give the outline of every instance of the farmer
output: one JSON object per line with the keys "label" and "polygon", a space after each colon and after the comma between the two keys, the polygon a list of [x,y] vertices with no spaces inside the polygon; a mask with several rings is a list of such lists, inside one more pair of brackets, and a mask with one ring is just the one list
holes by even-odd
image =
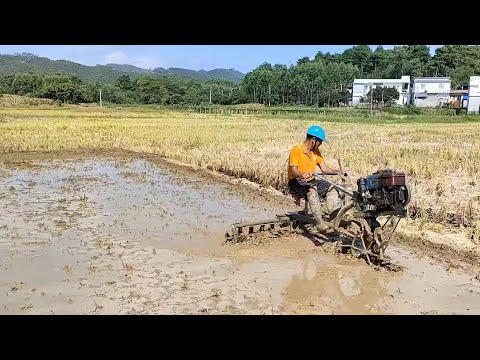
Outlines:
{"label": "farmer", "polygon": [[319,146],[326,141],[325,136],[325,131],[319,126],[311,126],[307,132],[306,139],[301,143],[294,146],[290,151],[288,169],[288,186],[291,194],[295,200],[295,204],[299,206],[302,198],[306,200],[307,196],[307,192],[318,192],[320,199],[326,194],[329,188],[330,184],[323,180],[317,180],[313,178],[312,174],[317,172],[317,165],[324,174],[336,175],[340,171],[328,167],[319,151]]}

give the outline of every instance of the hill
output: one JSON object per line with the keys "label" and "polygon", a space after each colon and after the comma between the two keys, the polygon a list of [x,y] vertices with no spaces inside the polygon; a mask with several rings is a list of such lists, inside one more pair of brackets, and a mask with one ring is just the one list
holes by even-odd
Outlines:
{"label": "hill", "polygon": [[105,64],[114,70],[121,71],[128,73],[133,73],[167,75],[174,75],[186,78],[190,78],[198,80],[220,79],[232,81],[237,84],[241,82],[245,75],[242,73],[234,69],[215,69],[207,71],[208,70],[195,70],[173,67],[166,69],[159,67],[152,70],[149,70],[126,64]]}
{"label": "hill", "polygon": [[154,69],[153,72],[157,74],[170,74],[179,76],[187,78],[191,78],[199,80],[220,79],[232,81],[236,83],[240,83],[246,75],[234,69],[215,69],[207,71],[205,70],[199,70],[199,71],[181,68],[172,68],[167,69],[159,68]]}
{"label": "hill", "polygon": [[131,73],[138,73],[145,74],[152,73],[152,71],[145,69],[140,68],[132,65],[126,64],[106,64],[105,66],[109,67],[114,70],[122,72]]}
{"label": "hill", "polygon": [[29,72],[57,73],[77,76],[83,80],[97,81],[101,83],[113,83],[120,76],[126,74],[133,78],[137,77],[144,74],[161,75],[173,75],[200,80],[217,79],[229,80],[238,83],[243,79],[244,74],[233,69],[216,69],[208,71],[202,70],[198,71],[180,68],[170,68],[168,69],[158,68],[151,70],[144,69],[128,64],[113,64],[90,66],[79,64],[71,61],[63,60],[53,60],[27,53],[22,54],[6,55],[0,55],[0,76]]}
{"label": "hill", "polygon": [[40,57],[32,54],[27,54],[6,55],[0,55],[0,76],[29,72],[46,73],[58,73],[68,75],[77,76],[83,80],[97,81],[103,83],[112,83],[124,72],[116,71],[110,67],[102,65],[88,66],[65,60],[52,60],[44,57]]}

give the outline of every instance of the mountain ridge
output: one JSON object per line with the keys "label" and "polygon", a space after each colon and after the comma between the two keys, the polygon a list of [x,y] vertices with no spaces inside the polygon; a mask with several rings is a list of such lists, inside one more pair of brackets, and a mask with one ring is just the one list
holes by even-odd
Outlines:
{"label": "mountain ridge", "polygon": [[96,81],[106,83],[112,83],[119,77],[123,75],[128,75],[134,78],[143,75],[172,75],[199,80],[220,79],[240,83],[245,75],[241,72],[234,69],[218,68],[207,70],[197,70],[175,67],[171,67],[166,69],[159,67],[152,69],[146,69],[128,64],[123,64],[85,65],[68,60],[54,60],[28,53],[23,53],[19,54],[0,54],[0,76],[8,75],[32,71],[33,72],[59,73],[67,75],[73,75],[85,80]]}

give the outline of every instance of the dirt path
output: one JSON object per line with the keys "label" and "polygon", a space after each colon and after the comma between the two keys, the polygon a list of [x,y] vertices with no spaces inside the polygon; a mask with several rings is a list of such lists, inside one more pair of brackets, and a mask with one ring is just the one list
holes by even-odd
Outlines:
{"label": "dirt path", "polygon": [[458,268],[448,268],[432,259],[415,254],[403,247],[389,247],[389,252],[404,268],[403,272],[375,271],[360,260],[336,256],[298,234],[279,239],[269,239],[253,244],[221,245],[230,223],[292,210],[292,204],[270,195],[259,196],[250,188],[225,182],[191,171],[145,159],[135,159],[119,153],[107,157],[56,155],[52,158],[47,154],[4,156],[0,172],[0,205],[3,210],[0,225],[0,313],[43,314],[119,314],[136,313],[169,314],[231,314],[434,313],[480,313],[480,273],[477,268],[460,263]]}

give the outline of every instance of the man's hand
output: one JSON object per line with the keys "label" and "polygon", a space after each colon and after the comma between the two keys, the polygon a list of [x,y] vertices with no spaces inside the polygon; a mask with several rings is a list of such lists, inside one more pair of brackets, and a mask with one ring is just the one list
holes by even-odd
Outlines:
{"label": "man's hand", "polygon": [[342,168],[342,172],[339,171],[339,175],[340,174],[343,176],[348,176],[349,172],[349,170],[344,168]]}
{"label": "man's hand", "polygon": [[305,173],[302,175],[302,179],[308,179],[312,177],[313,176],[309,173]]}
{"label": "man's hand", "polygon": [[348,176],[348,171],[349,173],[348,169],[344,168],[340,169],[342,170],[338,169],[335,169],[334,171],[337,175],[344,176]]}
{"label": "man's hand", "polygon": [[320,167],[320,168],[324,174],[332,175],[336,175],[341,173],[340,170],[332,168],[328,166],[327,166],[325,162],[323,162],[319,165]]}

